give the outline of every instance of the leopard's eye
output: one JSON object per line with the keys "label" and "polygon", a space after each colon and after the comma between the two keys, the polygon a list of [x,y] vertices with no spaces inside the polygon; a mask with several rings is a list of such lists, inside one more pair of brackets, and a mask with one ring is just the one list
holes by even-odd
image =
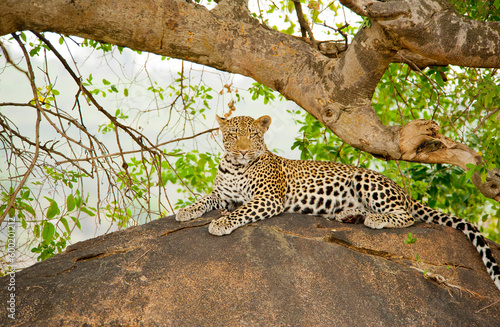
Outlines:
{"label": "leopard's eye", "polygon": [[223,140],[227,140],[228,141],[236,139],[236,135],[233,133],[227,133],[223,134]]}

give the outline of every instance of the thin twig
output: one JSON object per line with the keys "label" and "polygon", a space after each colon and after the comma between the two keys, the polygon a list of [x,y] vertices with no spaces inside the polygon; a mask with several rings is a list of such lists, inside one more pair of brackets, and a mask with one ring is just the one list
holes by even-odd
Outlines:
{"label": "thin twig", "polygon": [[[55,159],[53,155],[57,155],[67,160],[64,162],[70,162],[76,167],[80,170],[84,172],[86,175],[91,176],[91,174],[85,169],[74,162],[74,160],[68,157],[64,154],[58,151],[41,144],[38,142],[40,149],[46,152],[50,157]],[[32,146],[36,147],[37,143],[30,140],[29,139],[10,127],[7,122],[4,122],[3,118],[6,118],[0,114],[0,125],[7,131],[18,138],[22,141]]]}
{"label": "thin twig", "polygon": [[[219,129],[220,128],[212,128],[196,134],[186,137],[179,138],[161,143],[153,146],[152,148],[147,148],[148,150],[155,149],[159,149],[160,146],[163,146],[168,144],[177,142],[194,138],[207,133],[210,133]],[[94,157],[79,159],[72,159],[72,161],[86,161],[95,159],[99,159],[118,156],[135,153],[141,152],[145,151],[142,149],[137,150],[132,150],[113,153]],[[68,160],[65,161],[57,162],[56,165],[60,165],[69,162]],[[175,154],[164,154],[163,155],[172,156]]]}
{"label": "thin twig", "polygon": [[405,182],[405,177],[400,167],[399,161],[396,161],[396,164],[398,168],[398,170],[401,176],[403,185],[403,188],[407,194],[408,192],[409,194],[408,189]]}
{"label": "thin twig", "polygon": [[[100,112],[106,116],[116,127],[118,127],[128,134],[143,150],[147,151],[154,152],[152,149],[148,149],[142,140],[148,140],[144,135],[128,126],[122,124],[112,115],[101,106],[86,87],[82,84],[81,80],[73,71],[67,62],[57,50],[44,36],[39,33],[35,31],[30,31],[34,34],[48,46],[63,65],[68,72],[75,81],[85,95],[96,108]],[[134,135],[136,134],[140,136]]]}
{"label": "thin twig", "polygon": [[348,44],[348,35],[344,32],[342,30],[350,26],[349,23],[346,22],[345,24],[338,28],[333,27],[326,24],[326,22],[325,22],[321,25],[327,28],[331,29],[340,34],[344,39],[344,42],[347,50]]}
{"label": "thin twig", "polygon": [[475,292],[461,286],[452,284],[448,282],[444,276],[437,274],[432,273],[413,266],[409,268],[411,268],[423,273],[425,279],[430,279],[434,281],[439,284],[449,288],[455,288],[461,291],[465,291],[466,292],[472,296],[479,297],[481,297],[481,295]]}
{"label": "thin twig", "polygon": [[34,96],[37,109],[37,117],[35,125],[35,153],[31,163],[18,186],[10,196],[11,196],[10,200],[8,204],[0,218],[0,225],[15,203],[16,197],[19,192],[26,182],[29,176],[33,170],[35,165],[38,158],[40,146],[39,145],[39,140],[41,117],[41,113],[42,109],[38,99],[34,73],[32,67],[27,51],[23,44],[20,40],[17,34],[12,34],[12,35],[22,49],[28,68],[28,72],[25,72],[29,79],[32,91]]}
{"label": "thin twig", "polygon": [[479,129],[489,118],[500,110],[500,106],[493,111],[491,112],[482,119],[478,125],[472,132],[472,133],[476,133]]}
{"label": "thin twig", "polygon": [[129,266],[130,266],[136,263],[148,253],[152,250],[150,249],[149,249],[146,251],[135,260],[130,263]]}
{"label": "thin twig", "polygon": [[5,58],[7,62],[11,64],[13,67],[26,75],[28,75],[28,72],[19,67],[16,63],[14,63],[10,57],[10,55],[9,53],[1,41],[0,42],[0,48],[1,48]]}
{"label": "thin twig", "polygon": [[475,311],[476,314],[496,304],[500,302],[500,298],[499,300],[497,300],[494,302],[484,307],[479,310]]}

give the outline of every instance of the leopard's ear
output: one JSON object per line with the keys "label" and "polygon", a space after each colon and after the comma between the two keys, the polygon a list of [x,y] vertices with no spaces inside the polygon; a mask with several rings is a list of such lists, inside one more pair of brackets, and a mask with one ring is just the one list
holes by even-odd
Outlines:
{"label": "leopard's ear", "polygon": [[221,128],[227,123],[227,120],[224,118],[222,118],[217,115],[216,114],[216,119],[218,123]]}
{"label": "leopard's ear", "polygon": [[259,118],[255,121],[256,126],[264,133],[267,131],[272,121],[271,117],[267,115],[266,115]]}

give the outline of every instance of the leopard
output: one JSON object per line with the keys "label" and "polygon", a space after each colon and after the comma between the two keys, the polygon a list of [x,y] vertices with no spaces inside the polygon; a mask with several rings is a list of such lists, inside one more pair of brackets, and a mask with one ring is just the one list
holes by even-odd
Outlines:
{"label": "leopard", "polygon": [[227,118],[216,117],[221,132],[224,151],[220,161],[211,193],[201,197],[193,204],[179,210],[174,218],[178,221],[183,222],[198,218],[207,212],[214,210],[220,210],[226,214],[210,222],[208,230],[211,234],[220,236],[229,234],[241,226],[276,216],[282,213],[297,213],[320,216],[342,222],[362,221],[365,226],[373,229],[409,227],[416,222],[433,223],[448,226],[463,232],[479,253],[488,273],[500,291],[500,270],[484,237],[476,226],[467,221],[452,215],[441,212],[423,204],[409,196],[398,184],[384,175],[369,169],[330,161],[302,160],[292,160],[281,157],[268,150],[263,137],[271,123],[271,117],[266,115],[256,119],[246,116]]}

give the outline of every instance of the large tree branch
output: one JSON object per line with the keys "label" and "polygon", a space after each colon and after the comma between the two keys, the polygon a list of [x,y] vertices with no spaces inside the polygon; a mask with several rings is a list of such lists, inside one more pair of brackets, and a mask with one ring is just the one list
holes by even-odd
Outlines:
{"label": "large tree branch", "polygon": [[[419,128],[387,126],[381,123],[371,105],[372,96],[378,82],[392,61],[427,60],[431,63],[500,67],[498,24],[469,21],[456,13],[442,0],[397,0],[385,2],[358,0],[341,0],[359,14],[373,18],[372,26],[360,30],[351,44],[340,58],[329,58],[300,39],[269,29],[250,16],[245,0],[235,1],[223,0],[212,10],[184,0],[146,0],[142,1],[88,0],[65,1],[61,0],[5,0],[0,3],[0,35],[28,29],[74,35],[199,63],[229,72],[248,76],[278,91],[301,106],[327,126],[343,140],[355,147],[386,159],[417,161],[431,163],[450,163],[463,167],[468,163],[478,164],[477,154],[464,145],[437,138],[443,144],[438,151],[427,151],[424,156],[421,150],[432,144],[428,139],[437,137],[424,124]],[[464,48],[473,35],[478,46]],[[482,192],[490,197],[498,197],[500,192]],[[481,30],[487,32],[484,38],[477,32]],[[405,145],[410,138],[412,146]],[[463,151],[470,154],[464,157]]]}
{"label": "large tree branch", "polygon": [[392,0],[388,1],[360,0],[340,0],[340,2],[361,15],[369,17],[376,21],[391,35],[399,41],[402,48],[436,61],[460,66],[488,68],[500,67],[500,22],[485,22],[471,20],[457,13],[452,4],[446,0]]}

